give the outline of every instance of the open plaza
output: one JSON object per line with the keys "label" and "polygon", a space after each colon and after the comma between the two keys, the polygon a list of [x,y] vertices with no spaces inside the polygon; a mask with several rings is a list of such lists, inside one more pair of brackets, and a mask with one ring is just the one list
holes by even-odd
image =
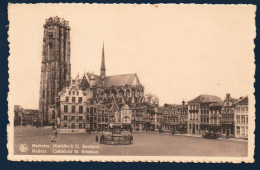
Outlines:
{"label": "open plaza", "polygon": [[[133,144],[127,145],[106,145],[96,142],[96,136],[100,136],[103,132],[97,132],[89,134],[87,133],[58,133],[58,137],[54,138],[55,142],[52,142],[52,136],[55,136],[51,127],[38,128],[29,126],[16,126],[14,129],[14,154],[34,154],[51,155],[55,154],[78,155],[93,155],[98,156],[111,155],[124,156],[128,155],[139,156],[200,156],[243,157],[247,157],[248,147],[247,140],[235,141],[231,139],[225,139],[221,138],[217,139],[205,139],[201,137],[197,137],[184,135],[175,135],[153,132],[133,132]],[[26,145],[27,149],[20,147]]]}

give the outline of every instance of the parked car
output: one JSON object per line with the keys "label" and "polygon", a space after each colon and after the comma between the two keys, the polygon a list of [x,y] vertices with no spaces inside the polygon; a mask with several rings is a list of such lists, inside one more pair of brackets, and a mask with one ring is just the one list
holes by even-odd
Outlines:
{"label": "parked car", "polygon": [[203,132],[202,136],[203,134],[203,138],[212,139],[217,139],[218,138],[218,134],[215,132]]}

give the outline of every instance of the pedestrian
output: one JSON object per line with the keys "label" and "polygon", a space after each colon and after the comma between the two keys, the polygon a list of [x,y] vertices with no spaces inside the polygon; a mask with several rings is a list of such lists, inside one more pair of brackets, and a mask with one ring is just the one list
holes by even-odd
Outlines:
{"label": "pedestrian", "polygon": [[51,137],[51,142],[56,142],[53,135]]}
{"label": "pedestrian", "polygon": [[96,134],[96,142],[98,142],[98,136]]}
{"label": "pedestrian", "polygon": [[58,131],[57,133],[57,129],[55,129],[55,137],[57,137]]}

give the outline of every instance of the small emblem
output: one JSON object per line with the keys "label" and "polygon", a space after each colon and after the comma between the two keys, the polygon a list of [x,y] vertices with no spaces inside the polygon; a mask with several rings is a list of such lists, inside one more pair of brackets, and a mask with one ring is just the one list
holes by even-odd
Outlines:
{"label": "small emblem", "polygon": [[20,144],[19,148],[21,152],[27,152],[28,150],[28,146],[25,144]]}

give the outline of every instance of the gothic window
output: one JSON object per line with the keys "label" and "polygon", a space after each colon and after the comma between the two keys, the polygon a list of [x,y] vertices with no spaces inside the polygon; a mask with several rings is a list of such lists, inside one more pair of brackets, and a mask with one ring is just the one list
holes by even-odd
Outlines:
{"label": "gothic window", "polygon": [[43,90],[43,98],[45,98],[45,90]]}
{"label": "gothic window", "polygon": [[53,109],[52,114],[52,119],[55,119],[55,111]]}

